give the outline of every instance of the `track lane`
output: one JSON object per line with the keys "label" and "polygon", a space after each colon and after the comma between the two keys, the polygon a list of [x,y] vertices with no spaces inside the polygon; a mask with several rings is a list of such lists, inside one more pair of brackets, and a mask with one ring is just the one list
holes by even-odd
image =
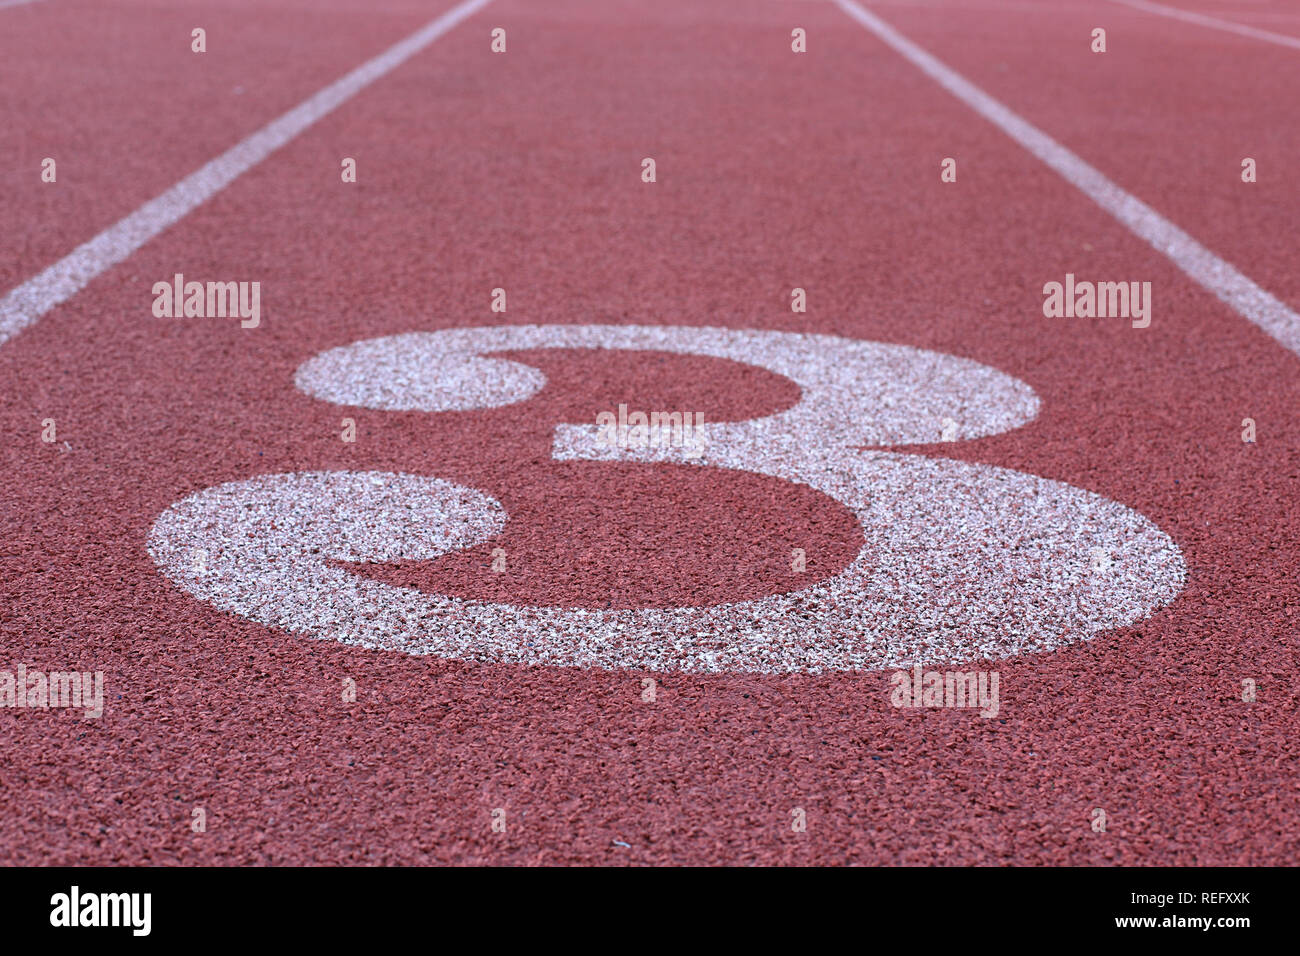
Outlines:
{"label": "track lane", "polygon": [[[489,67],[484,36],[405,64],[0,351],[5,427],[32,440],[7,447],[3,536],[15,544],[3,582],[5,647],[32,660],[101,662],[123,694],[101,725],[30,713],[13,722],[13,775],[0,807],[24,832],[9,843],[16,861],[293,862],[1263,862],[1293,855],[1299,833],[1281,798],[1295,745],[1290,656],[1279,640],[1299,607],[1293,570],[1280,558],[1294,538],[1295,455],[1278,424],[1299,397],[1287,356],[986,124],[820,4],[798,10],[820,53],[795,62],[787,50],[790,13],[717,4],[531,5],[499,0],[513,49]],[[640,703],[641,673],[481,667],[300,640],[210,611],[160,580],[141,544],[154,515],[190,490],[259,473],[309,468],[385,468],[464,477],[538,512],[517,534],[536,549],[565,531],[545,523],[549,432],[558,418],[611,399],[664,400],[668,369],[559,357],[550,370],[560,393],[523,411],[452,416],[358,414],[360,444],[338,442],[339,410],[296,395],[287,384],[303,358],[354,339],[420,328],[492,323],[487,290],[508,286],[511,322],[637,321],[791,328],[894,341],[966,355],[1027,380],[1044,400],[1040,419],[1018,431],[933,453],[1022,469],[1084,486],[1137,507],[1178,539],[1194,572],[1184,596],[1154,619],[1048,656],[998,662],[1009,700],[1003,721],[889,709],[887,674],[664,679],[656,708]],[[1145,329],[1043,320],[1040,284],[1070,262],[1100,274],[1147,271],[1181,321]],[[148,315],[150,283],[176,272],[264,279],[265,323],[251,332],[212,319],[166,324]],[[789,396],[739,368],[693,366],[672,398],[722,412],[728,392],[758,407]],[[654,499],[662,483],[630,472],[620,491],[601,475],[579,476],[565,494]],[[366,142],[355,192],[337,182],[339,143]],[[39,418],[67,418],[70,453],[38,444]],[[1257,675],[1265,692],[1247,719],[1234,699],[1239,677]],[[938,183],[938,162],[959,141],[964,159],[958,189]],[[1235,425],[1244,406],[1272,425],[1244,449]],[[192,805],[210,807],[210,831],[196,840],[187,827]],[[660,157],[660,182],[647,188],[636,178],[643,155]],[[1112,808],[1110,839],[1090,833],[1089,811]],[[788,313],[788,288],[810,289],[809,316]],[[358,678],[358,704],[337,703],[342,675]],[[789,832],[790,807],[809,808],[809,834]],[[492,835],[487,812],[508,807],[512,829]],[[463,565],[445,573],[468,589],[483,569]],[[726,498],[701,478],[698,506]],[[562,569],[535,559],[537,580]]]}
{"label": "track lane", "polygon": [[[349,0],[325,0],[306,9],[302,4],[120,3],[109,5],[83,0],[48,0],[30,7],[7,11],[0,25],[0,118],[0,221],[37,226],[0,232],[0,296],[25,281],[295,105],[408,34],[452,3],[376,5]],[[192,53],[190,34],[197,25],[208,31],[207,53]],[[57,183],[41,182],[42,160],[49,156],[57,161]]]}
{"label": "track lane", "polygon": [[[1300,213],[1300,191],[1287,170],[1300,145],[1289,105],[1300,88],[1300,54],[1293,50],[1145,13],[1116,3],[971,7],[956,3],[923,7],[883,3],[878,10],[898,31],[1091,164],[1295,310],[1300,309],[1300,280],[1294,267],[1295,244],[1286,239]],[[1107,28],[1108,52],[1096,55],[1090,51],[1091,30]],[[1257,160],[1257,183],[1243,183],[1241,162],[1246,156]]]}

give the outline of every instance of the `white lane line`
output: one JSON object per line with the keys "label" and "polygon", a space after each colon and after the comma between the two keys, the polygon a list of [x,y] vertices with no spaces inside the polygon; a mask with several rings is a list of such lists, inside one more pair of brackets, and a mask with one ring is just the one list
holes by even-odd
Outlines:
{"label": "white lane line", "polygon": [[833,0],[848,15],[980,115],[988,120],[1176,265],[1186,275],[1294,353],[1300,356],[1300,315],[1165,218],[1056,141],[961,76],[853,0]]}
{"label": "white lane line", "polygon": [[330,112],[488,4],[492,0],[465,0],[395,45],[307,99],[76,249],[47,269],[11,290],[0,302],[0,345],[84,288],[90,281],[126,258]]}
{"label": "white lane line", "polygon": [[1300,38],[1275,33],[1197,13],[1183,10],[1141,0],[1112,0],[1112,2],[1119,3],[1132,8],[1220,30],[1300,50]]}
{"label": "white lane line", "polygon": [[0,0],[0,9],[38,2],[38,0]]}

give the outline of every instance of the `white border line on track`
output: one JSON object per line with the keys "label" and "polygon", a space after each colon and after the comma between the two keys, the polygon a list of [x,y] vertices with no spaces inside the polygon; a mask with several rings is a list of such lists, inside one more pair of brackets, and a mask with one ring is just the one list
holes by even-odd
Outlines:
{"label": "white border line on track", "polygon": [[274,120],[38,274],[12,290],[0,300],[0,346],[55,307],[71,298],[98,276],[126,258],[357,93],[397,67],[492,1],[488,0],[465,0],[401,41]]}
{"label": "white border line on track", "polygon": [[39,1],[37,0],[0,0],[0,9],[25,5]]}
{"label": "white border line on track", "polygon": [[1295,354],[1300,355],[1300,315],[1150,207],[1111,181],[1105,175],[895,30],[892,26],[851,0],[834,0],[841,10],[989,122],[996,126],[1178,267],[1186,275]]}
{"label": "white border line on track", "polygon": [[1111,0],[1131,8],[1220,30],[1300,50],[1300,38],[1275,33],[1197,13],[1139,0]]}

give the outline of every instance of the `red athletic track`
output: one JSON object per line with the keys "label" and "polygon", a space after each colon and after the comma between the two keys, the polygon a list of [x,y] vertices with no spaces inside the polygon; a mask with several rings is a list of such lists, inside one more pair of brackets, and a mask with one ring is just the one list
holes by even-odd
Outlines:
{"label": "red athletic track", "polygon": [[[0,350],[4,474],[0,494],[0,664],[103,670],[110,693],[99,722],[56,711],[3,711],[2,861],[10,863],[975,863],[1278,864],[1300,859],[1295,635],[1300,613],[1298,358],[1237,315],[829,3],[721,0],[498,0],[325,119]],[[1038,419],[1006,435],[943,446],[943,456],[1037,473],[1099,493],[1144,513],[1180,545],[1190,572],[1183,595],[1147,621],[1047,655],[1000,660],[1002,716],[891,709],[887,673],[659,677],[658,702],[640,701],[642,673],[455,663],[303,639],[212,610],[165,580],[143,547],[156,515],[195,490],[257,474],[310,469],[388,469],[449,478],[499,497],[512,519],[500,542],[516,560],[506,583],[486,572],[487,546],[423,568],[370,572],[435,591],[532,603],[630,606],[731,600],[777,592],[791,541],[806,542],[812,574],[832,575],[854,555],[855,521],[828,498],[774,480],[649,466],[550,463],[550,429],[623,400],[639,408],[700,407],[717,420],[774,411],[798,397],[784,379],[720,360],[538,353],[552,385],[524,406],[444,415],[339,409],[294,390],[293,370],[320,350],[394,332],[493,323],[487,290],[508,287],[510,323],[647,323],[804,330],[913,345],[972,358],[1029,382],[1043,401]],[[0,11],[0,291],[16,285],[282,112],[431,19],[445,3],[310,2],[156,4],[48,0]],[[1300,296],[1294,237],[1300,53],[1103,2],[873,4],[899,30],[1082,156],[1295,308]],[[175,274],[263,281],[263,327],[152,318],[150,285]],[[1042,318],[1041,285],[1066,273],[1152,281],[1154,324]],[[1110,53],[1086,52],[1091,27],[1108,28]],[[789,313],[790,287],[809,289],[808,316]],[[340,157],[358,157],[359,183],[339,183]],[[44,155],[59,159],[57,187],[36,178]],[[491,27],[508,28],[509,53],[488,53]],[[1243,21],[1300,37],[1300,20]],[[959,183],[938,182],[943,156],[959,157]],[[1259,160],[1260,183],[1239,182],[1241,156]],[[809,30],[809,54],[790,54],[791,27]],[[207,28],[209,53],[189,53],[189,29]],[[341,415],[357,418],[357,444],[338,441]],[[658,159],[658,183],[639,182],[641,157]],[[490,832],[491,808],[508,809],[508,833]],[[808,832],[790,832],[793,806],[808,809]],[[338,702],[344,676],[358,681],[356,704]],[[1242,418],[1258,421],[1258,444],[1241,443]],[[59,444],[40,442],[45,417],[57,419]],[[1090,830],[1092,807],[1107,809],[1107,833]],[[1258,681],[1258,702],[1241,703],[1242,679]],[[1196,9],[1231,18],[1235,5],[1199,3]],[[189,829],[196,806],[207,809],[207,833]]]}

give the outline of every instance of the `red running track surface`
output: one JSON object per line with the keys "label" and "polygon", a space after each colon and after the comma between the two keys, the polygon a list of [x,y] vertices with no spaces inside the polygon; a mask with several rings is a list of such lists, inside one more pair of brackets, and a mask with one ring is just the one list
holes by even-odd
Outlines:
{"label": "red running track surface", "polygon": [[[0,669],[103,671],[105,712],[95,721],[61,710],[3,709],[5,863],[1283,864],[1300,857],[1296,772],[1300,361],[829,2],[496,0],[347,102],[1,347]],[[390,471],[444,478],[494,496],[510,517],[499,537],[438,559],[353,568],[371,581],[517,607],[674,608],[754,600],[832,578],[855,558],[864,532],[848,507],[800,483],[730,469],[551,460],[553,429],[615,407],[702,409],[710,422],[741,421],[793,407],[801,389],[787,377],[734,360],[651,351],[535,350],[512,353],[547,376],[537,396],[502,408],[438,413],[339,407],[294,387],[298,366],[325,350],[396,333],[496,324],[701,326],[814,333],[903,345],[973,360],[1029,385],[1041,404],[1032,422],[971,440],[914,444],[911,453],[1015,470],[1085,489],[1141,514],[1175,542],[1188,571],[1176,599],[1133,622],[1045,652],[953,659],[1001,675],[1001,713],[892,707],[890,668],[775,673],[529,665],[368,649],[261,624],[199,600],[163,573],[146,546],[160,513],[203,488],[287,471]],[[45,0],[1,10],[0,289],[16,287],[220,153],[450,7],[407,0],[98,6],[85,0]],[[875,14],[1152,206],[1292,308],[1300,307],[1294,163],[1300,52],[1108,3],[989,3],[872,4]],[[1153,323],[1043,317],[1041,285],[1067,274],[1153,283]],[[152,287],[175,275],[262,282],[262,322],[154,318]],[[1300,37],[1297,12],[1248,23]],[[790,548],[806,550],[808,583],[791,578]],[[58,158],[58,183],[39,181],[42,157]],[[958,182],[940,182],[941,158],[958,158]],[[357,158],[358,182],[340,182],[341,157]],[[1107,53],[1088,51],[1094,26],[1108,29]],[[189,51],[192,27],[207,29],[208,52]],[[1240,182],[1244,156],[1258,160],[1259,182]],[[808,312],[790,312],[792,288],[808,290]],[[508,289],[508,312],[489,310],[494,287]],[[791,52],[792,28],[808,31],[808,53]],[[489,50],[496,26],[509,34],[504,56]],[[511,556],[505,573],[490,570],[494,546]],[[642,158],[656,158],[657,182],[641,182]],[[340,441],[342,417],[355,419],[357,441]],[[1186,4],[1226,18],[1225,4]]]}

